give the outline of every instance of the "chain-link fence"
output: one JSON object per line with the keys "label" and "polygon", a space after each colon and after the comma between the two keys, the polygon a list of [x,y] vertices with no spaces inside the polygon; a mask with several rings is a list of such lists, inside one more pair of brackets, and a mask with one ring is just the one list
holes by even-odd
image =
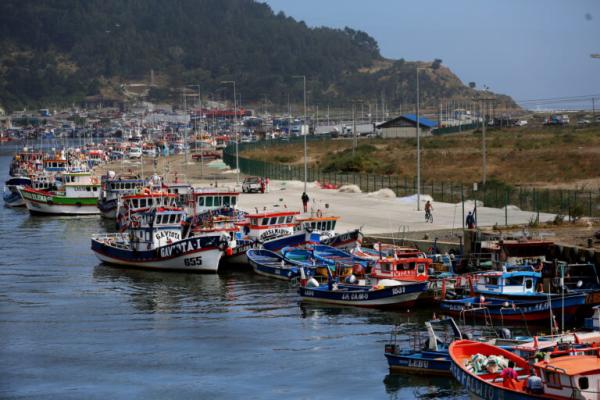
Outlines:
{"label": "chain-link fence", "polygon": [[[432,196],[435,201],[451,203],[456,203],[466,200],[478,200],[488,207],[502,208],[508,205],[515,206],[522,210],[557,214],[569,218],[585,216],[600,217],[600,191],[580,190],[542,189],[509,186],[498,182],[490,182],[485,185],[480,185],[476,188],[472,185],[448,181],[422,181],[421,194]],[[325,172],[318,169],[309,167],[307,173],[309,182],[316,181],[340,186],[345,185],[356,185],[364,192],[372,192],[385,188],[393,190],[397,196],[410,196],[417,192],[416,178],[391,175],[382,175],[355,173],[343,173]],[[304,166],[269,162],[239,157],[239,166],[242,173],[250,175],[261,176],[279,180],[304,180]],[[228,146],[223,153],[223,161],[232,168],[236,166],[235,146]],[[239,151],[257,146],[262,146],[283,142],[277,140],[258,143],[240,144]],[[327,140],[328,136],[313,136],[306,139],[310,141]],[[284,141],[283,143],[301,142],[304,138],[300,137]]]}

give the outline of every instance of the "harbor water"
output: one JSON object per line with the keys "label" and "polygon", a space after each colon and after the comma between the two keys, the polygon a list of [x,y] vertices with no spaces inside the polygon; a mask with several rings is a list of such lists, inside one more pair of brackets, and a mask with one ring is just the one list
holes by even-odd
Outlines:
{"label": "harbor water", "polygon": [[[113,229],[113,224],[98,217],[52,217],[32,216],[24,209],[0,208],[0,399],[49,398],[72,399],[226,399],[243,398],[271,399],[292,398],[315,399],[467,399],[466,390],[448,378],[389,375],[383,350],[393,324],[419,323],[431,317],[431,310],[400,312],[307,306],[300,305],[296,291],[286,283],[256,276],[248,269],[227,270],[215,275],[154,272],[118,269],[101,264],[90,250],[90,235]],[[11,153],[6,151],[0,155],[0,176],[7,178]]]}

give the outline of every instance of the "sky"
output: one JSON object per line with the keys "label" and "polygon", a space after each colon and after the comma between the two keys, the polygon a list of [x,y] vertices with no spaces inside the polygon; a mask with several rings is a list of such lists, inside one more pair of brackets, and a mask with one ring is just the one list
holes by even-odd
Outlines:
{"label": "sky", "polygon": [[485,84],[494,92],[508,94],[516,100],[544,99],[595,94],[600,94],[600,59],[592,59],[589,54],[600,53],[600,0],[336,0],[265,0],[275,12],[283,11],[287,15],[303,21],[310,27],[323,26],[342,28],[346,26],[365,31],[378,41],[382,55],[388,59],[431,60],[439,58],[465,83],[475,81],[479,89]]}

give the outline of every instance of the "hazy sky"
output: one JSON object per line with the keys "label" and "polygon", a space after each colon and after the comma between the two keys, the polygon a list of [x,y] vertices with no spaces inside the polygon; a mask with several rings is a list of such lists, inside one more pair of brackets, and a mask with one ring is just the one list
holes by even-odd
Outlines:
{"label": "hazy sky", "polygon": [[296,19],[305,21],[309,26],[350,27],[367,32],[378,41],[383,56],[387,58],[413,60],[432,60],[439,57],[466,83],[474,80],[479,88],[485,84],[494,91],[511,95],[515,100],[523,100],[594,94],[600,94],[600,59],[591,59],[590,53],[600,53],[600,0],[324,0],[265,0],[277,12],[282,11]]}

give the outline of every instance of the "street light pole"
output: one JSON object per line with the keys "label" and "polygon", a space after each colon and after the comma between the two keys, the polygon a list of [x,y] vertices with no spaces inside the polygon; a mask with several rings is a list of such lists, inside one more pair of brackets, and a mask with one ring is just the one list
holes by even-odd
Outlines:
{"label": "street light pole", "polygon": [[306,194],[307,188],[307,181],[308,177],[307,166],[307,139],[308,131],[304,135],[303,129],[306,122],[307,116],[307,111],[306,88],[306,75],[300,76],[293,76],[293,78],[298,78],[296,79],[303,78],[304,104],[304,115],[301,133],[303,133],[304,139],[304,191]]}
{"label": "street light pole", "polygon": [[421,151],[420,153],[420,96],[419,75],[419,71],[421,68],[417,67],[416,72],[416,128],[417,150],[417,211],[420,211],[421,183],[420,166]]}
{"label": "street light pole", "polygon": [[236,151],[236,182],[239,186],[240,181],[239,156],[239,139],[237,127],[237,103],[236,84],[234,80],[230,81],[223,81],[220,83],[227,84],[233,84],[234,106],[234,131]]}

